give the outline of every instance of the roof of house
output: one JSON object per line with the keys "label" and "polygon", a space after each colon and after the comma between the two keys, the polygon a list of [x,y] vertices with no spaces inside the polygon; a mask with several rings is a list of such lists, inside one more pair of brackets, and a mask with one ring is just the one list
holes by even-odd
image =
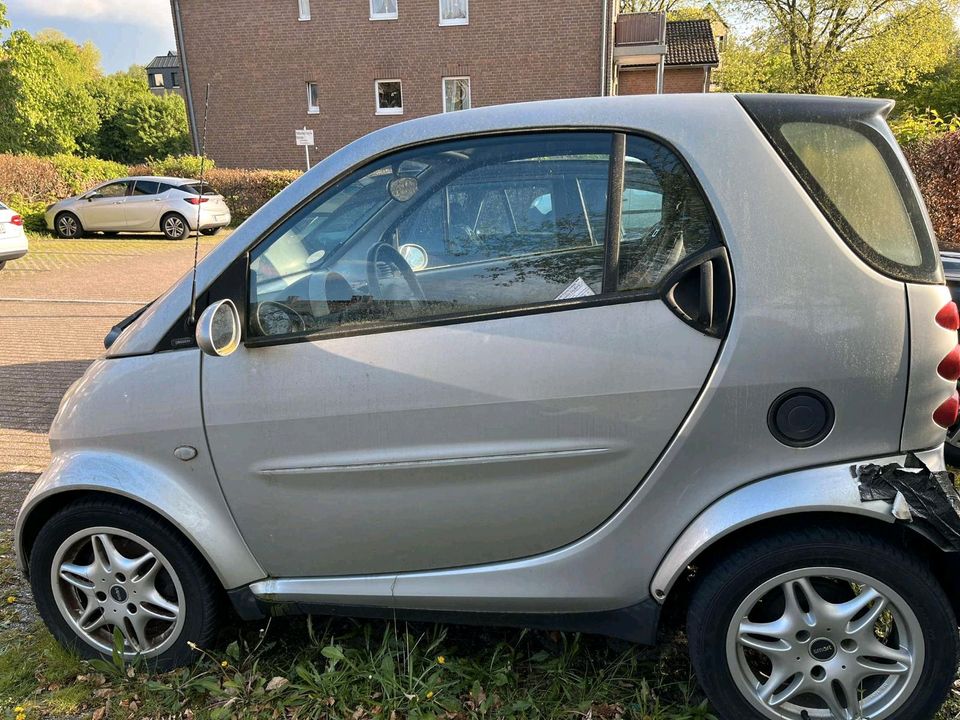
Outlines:
{"label": "roof of house", "polygon": [[147,70],[159,69],[180,68],[180,63],[179,58],[176,52],[170,51],[166,55],[156,56],[146,67]]}
{"label": "roof of house", "polygon": [[709,20],[705,19],[695,20],[671,21],[666,22],[666,34],[667,54],[665,60],[665,65],[714,65],[718,63],[718,56],[712,28]]}

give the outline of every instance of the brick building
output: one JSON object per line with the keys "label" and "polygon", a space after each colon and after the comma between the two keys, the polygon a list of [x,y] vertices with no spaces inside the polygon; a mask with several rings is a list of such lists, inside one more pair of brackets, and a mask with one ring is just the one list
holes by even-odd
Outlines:
{"label": "brick building", "polygon": [[[294,131],[303,127],[314,130],[313,157],[320,158],[368,132],[400,120],[472,107],[519,101],[586,96],[651,90],[641,76],[651,70],[617,61],[617,23],[629,22],[628,16],[617,16],[615,0],[560,0],[546,11],[541,3],[498,0],[170,0],[192,129],[197,144],[203,122],[205,88],[210,87],[206,140],[206,153],[225,167],[302,168],[304,151],[294,143]],[[703,64],[697,65],[699,84],[680,72],[692,74],[690,67],[671,64],[665,39],[659,45],[661,62],[665,89],[703,92]]]}

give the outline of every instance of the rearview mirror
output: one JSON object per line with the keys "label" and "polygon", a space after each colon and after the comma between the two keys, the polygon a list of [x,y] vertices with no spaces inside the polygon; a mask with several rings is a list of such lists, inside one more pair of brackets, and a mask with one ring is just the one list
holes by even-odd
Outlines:
{"label": "rearview mirror", "polygon": [[201,351],[210,356],[223,357],[230,355],[239,347],[241,335],[240,317],[235,305],[230,299],[224,299],[216,302],[207,307],[201,315],[197,323],[196,332],[196,340]]}

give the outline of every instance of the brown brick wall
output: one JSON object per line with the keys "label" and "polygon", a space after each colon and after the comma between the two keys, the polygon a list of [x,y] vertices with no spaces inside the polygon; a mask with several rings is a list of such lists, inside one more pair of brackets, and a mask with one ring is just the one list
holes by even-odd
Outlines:
{"label": "brown brick wall", "polygon": [[[702,67],[666,67],[664,73],[664,93],[692,93],[703,92],[704,84],[704,71]],[[619,72],[618,85],[618,95],[647,94],[653,94],[656,90],[656,72],[654,67],[639,69],[623,69]]]}
{"label": "brown brick wall", "polygon": [[[317,160],[366,133],[389,124],[442,111],[442,76],[470,76],[473,106],[520,101],[600,94],[602,4],[592,0],[563,0],[544,12],[540,3],[511,0],[472,0],[468,26],[439,27],[439,0],[399,0],[399,20],[369,21],[369,0],[312,0],[311,21],[298,21],[298,0],[180,0],[185,48],[198,124],[202,122],[204,88],[211,83],[206,150],[219,165],[229,167],[302,168],[304,151],[294,144],[294,129],[305,127],[315,130],[316,149],[311,149],[312,158]],[[404,113],[401,117],[375,115],[375,79],[402,79]],[[320,115],[307,114],[306,81],[319,82]]]}

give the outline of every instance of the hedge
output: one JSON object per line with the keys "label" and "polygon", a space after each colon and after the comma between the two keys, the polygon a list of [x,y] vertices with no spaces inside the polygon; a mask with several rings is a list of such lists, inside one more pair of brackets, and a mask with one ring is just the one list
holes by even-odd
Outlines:
{"label": "hedge", "polygon": [[905,153],[919,185],[930,215],[941,249],[960,250],[960,132],[955,131],[927,140],[912,144],[905,148]]}
{"label": "hedge", "polygon": [[[81,193],[102,182],[127,175],[161,175],[179,177],[197,177],[199,173],[198,159],[191,156],[151,160],[148,164],[130,167],[118,163],[92,158],[83,158],[67,155],[44,157],[29,155],[0,154],[0,199],[23,216],[28,230],[39,232],[45,231],[44,210],[47,205],[60,199]],[[239,224],[301,174],[295,171],[238,170],[217,168],[209,161],[205,169],[205,179],[218,191],[223,194],[231,210],[234,225]]]}

